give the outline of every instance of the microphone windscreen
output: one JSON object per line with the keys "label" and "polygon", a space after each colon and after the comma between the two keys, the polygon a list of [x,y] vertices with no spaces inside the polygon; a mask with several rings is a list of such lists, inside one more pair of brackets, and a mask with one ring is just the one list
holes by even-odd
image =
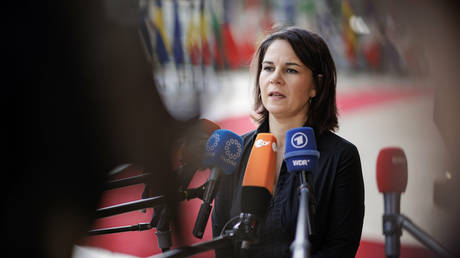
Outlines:
{"label": "microphone windscreen", "polygon": [[408,177],[407,166],[407,160],[404,152],[401,148],[395,147],[389,147],[381,150],[379,153],[377,160],[376,172],[377,182],[379,192],[386,193],[393,192],[400,193],[405,191],[407,184]]}
{"label": "microphone windscreen", "polygon": [[250,213],[259,217],[263,217],[267,209],[273,193],[276,173],[276,162],[277,142],[275,137],[269,133],[260,133],[257,136],[251,151],[247,164],[242,184],[241,207],[243,213]]}
{"label": "microphone windscreen", "polygon": [[215,131],[221,128],[220,127],[220,126],[213,122],[207,119],[202,118],[202,119],[199,120],[200,127],[202,132],[206,133],[208,136],[212,134]]}
{"label": "microphone windscreen", "polygon": [[209,120],[205,119],[200,119],[198,123],[190,128],[186,134],[185,133],[186,137],[183,145],[179,149],[177,155],[181,156],[183,161],[187,164],[193,164],[192,167],[196,168],[200,167],[203,159],[204,150],[206,145],[209,138],[212,133],[220,128],[218,125]]}
{"label": "microphone windscreen", "polygon": [[206,146],[203,160],[203,164],[212,167],[217,167],[221,169],[224,173],[228,175],[233,173],[233,172],[239,164],[242,155],[243,143],[242,138],[238,135],[228,130],[224,129],[218,129],[210,136],[207,142]]}
{"label": "microphone windscreen", "polygon": [[317,161],[320,155],[317,149],[315,137],[313,129],[310,127],[301,127],[288,130],[286,134],[286,139],[285,143],[286,145],[284,158],[286,162],[287,169],[289,172],[302,171],[312,171],[316,166]]}

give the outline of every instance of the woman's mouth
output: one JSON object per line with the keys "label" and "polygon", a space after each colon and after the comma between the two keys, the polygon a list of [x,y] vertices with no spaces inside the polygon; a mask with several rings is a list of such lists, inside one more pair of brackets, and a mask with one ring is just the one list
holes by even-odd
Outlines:
{"label": "woman's mouth", "polygon": [[267,95],[270,97],[279,98],[283,98],[286,96],[284,95],[279,92],[273,91],[274,92],[271,92]]}

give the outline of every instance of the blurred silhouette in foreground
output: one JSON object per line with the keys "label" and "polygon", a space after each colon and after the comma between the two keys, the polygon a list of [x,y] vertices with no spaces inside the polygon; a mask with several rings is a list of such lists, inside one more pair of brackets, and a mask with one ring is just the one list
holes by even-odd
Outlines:
{"label": "blurred silhouette in foreground", "polygon": [[[70,257],[74,243],[83,237],[90,228],[109,171],[119,165],[127,163],[137,164],[152,172],[150,181],[152,195],[163,194],[167,197],[175,190],[171,156],[174,142],[193,121],[181,122],[172,118],[165,108],[155,88],[151,66],[144,51],[138,32],[135,12],[117,20],[105,5],[111,1],[84,0],[80,1],[24,1],[9,4],[6,24],[7,64],[3,116],[7,131],[6,161],[3,170],[3,197],[5,210],[2,222],[6,232],[5,253],[30,257],[48,257],[55,258]],[[131,10],[118,7],[119,15]],[[128,6],[136,6],[138,1],[126,1]]]}

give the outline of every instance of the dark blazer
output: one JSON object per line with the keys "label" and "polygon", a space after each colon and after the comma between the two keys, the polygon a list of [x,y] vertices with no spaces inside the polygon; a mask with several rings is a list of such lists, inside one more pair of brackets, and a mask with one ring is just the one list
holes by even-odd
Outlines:
{"label": "dark blazer", "polygon": [[[360,159],[357,148],[351,143],[331,132],[327,132],[317,136],[317,144],[320,155],[317,167],[312,173],[313,194],[316,204],[316,212],[313,217],[314,235],[310,237],[312,257],[354,257],[360,243],[364,214],[364,187]],[[299,194],[298,189],[300,185],[298,175],[287,171],[285,162],[283,162],[273,198],[268,209],[266,218],[260,230],[259,243],[251,245],[249,257],[291,257],[290,246],[294,239],[299,203]],[[216,196],[212,216],[213,237],[220,235],[226,223],[238,216],[240,212],[241,185],[250,153],[255,139],[258,133],[269,131],[267,119],[257,129],[242,136],[244,141],[244,150],[241,162],[237,170],[231,175],[222,177]],[[234,248],[216,250],[216,257],[238,257],[238,250]]]}

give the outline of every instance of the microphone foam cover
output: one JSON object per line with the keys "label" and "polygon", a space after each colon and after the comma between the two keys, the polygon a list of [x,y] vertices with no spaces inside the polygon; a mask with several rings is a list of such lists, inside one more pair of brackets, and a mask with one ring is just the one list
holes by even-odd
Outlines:
{"label": "microphone foam cover", "polygon": [[215,131],[221,128],[220,127],[220,126],[213,122],[207,119],[202,118],[201,120],[200,118],[200,125],[201,131],[207,134],[208,135],[210,135]]}
{"label": "microphone foam cover", "polygon": [[407,166],[407,160],[404,152],[401,148],[395,147],[389,147],[383,149],[380,151],[377,159],[376,174],[378,188],[379,192],[385,193],[394,192],[400,193],[405,191],[407,184],[408,177]]}
{"label": "microphone foam cover", "polygon": [[197,123],[190,127],[185,134],[184,141],[177,151],[176,155],[183,160],[186,164],[188,164],[195,169],[202,167],[202,164],[205,147],[210,136],[214,131],[220,129],[218,125],[209,120],[205,119],[200,119]]}
{"label": "microphone foam cover", "polygon": [[246,168],[242,184],[241,207],[243,213],[252,213],[259,217],[263,217],[269,204],[273,193],[276,173],[276,162],[277,142],[275,137],[269,133],[260,133],[257,136],[251,151]]}
{"label": "microphone foam cover", "polygon": [[207,165],[211,167],[217,167],[221,169],[224,173],[228,175],[233,173],[233,172],[239,164],[242,154],[243,146],[243,142],[242,138],[238,135],[228,130],[224,129],[218,129],[210,136],[207,142],[204,156],[203,160],[203,164]]}
{"label": "microphone foam cover", "polygon": [[286,142],[285,153],[284,158],[286,162],[287,169],[289,172],[302,171],[312,171],[315,167],[320,154],[317,150],[315,137],[313,129],[310,127],[301,127],[288,130],[286,134]]}

